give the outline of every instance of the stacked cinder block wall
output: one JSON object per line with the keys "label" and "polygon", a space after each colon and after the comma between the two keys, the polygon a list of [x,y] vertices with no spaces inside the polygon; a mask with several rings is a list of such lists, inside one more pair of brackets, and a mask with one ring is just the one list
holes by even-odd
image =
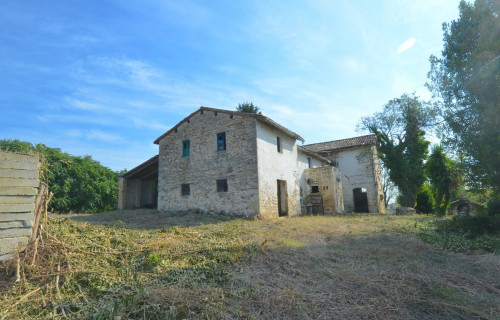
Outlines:
{"label": "stacked cinder block wall", "polygon": [[[191,210],[200,212],[230,214],[252,217],[259,214],[259,201],[256,138],[256,120],[250,117],[245,117],[221,112],[205,110],[199,110],[158,140],[159,146],[158,209],[162,211],[182,211]],[[217,134],[225,131],[226,143],[226,150],[217,151]],[[190,141],[190,149],[189,156],[183,157],[182,152],[182,143],[185,139]],[[227,180],[227,192],[218,192],[216,180]],[[190,195],[182,195],[181,189],[181,184],[189,184]]]}
{"label": "stacked cinder block wall", "polygon": [[35,197],[38,192],[39,182],[39,159],[37,155],[31,155],[0,151],[0,261],[6,260],[11,258],[17,249],[22,249],[27,243],[32,231],[35,205]]}

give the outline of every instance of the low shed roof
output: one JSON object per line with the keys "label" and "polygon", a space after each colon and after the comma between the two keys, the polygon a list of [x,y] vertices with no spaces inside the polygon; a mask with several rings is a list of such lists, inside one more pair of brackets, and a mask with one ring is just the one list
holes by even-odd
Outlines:
{"label": "low shed roof", "polygon": [[134,168],[125,173],[122,177],[128,179],[145,179],[153,177],[156,175],[157,177],[158,167],[158,159],[159,157],[160,156],[156,155]]}

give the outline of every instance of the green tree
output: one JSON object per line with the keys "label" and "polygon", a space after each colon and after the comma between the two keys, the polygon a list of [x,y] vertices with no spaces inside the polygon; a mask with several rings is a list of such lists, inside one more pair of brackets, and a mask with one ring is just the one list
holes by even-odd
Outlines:
{"label": "green tree", "polygon": [[443,142],[466,156],[467,180],[470,185],[480,188],[492,188],[498,196],[500,192],[500,7],[499,0],[477,0],[473,3],[461,1],[459,7],[460,14],[457,20],[443,24],[444,38],[444,47],[441,58],[430,56],[431,69],[428,75],[429,81],[427,85],[439,102],[440,112],[443,118],[441,129]]}
{"label": "green tree", "polygon": [[404,94],[399,98],[391,99],[384,107],[383,111],[361,119],[358,129],[368,130],[377,135],[379,144],[378,151],[379,157],[388,172],[390,178],[397,187],[401,195],[401,205],[405,206],[414,207],[417,194],[425,180],[424,164],[428,151],[429,142],[425,140],[425,128],[432,126],[435,113],[433,108],[426,103],[420,101],[415,94]]}
{"label": "green tree", "polygon": [[245,102],[238,104],[238,108],[237,106],[236,111],[241,112],[248,113],[263,114],[260,112],[260,108],[256,106],[251,102]]}
{"label": "green tree", "polygon": [[115,172],[108,168],[103,166],[89,156],[80,157],[71,155],[62,151],[57,148],[51,148],[41,144],[34,145],[30,143],[17,140],[10,140],[4,139],[0,141],[0,150],[4,150],[16,152],[29,152],[38,153],[43,155],[42,175],[41,180],[47,183],[54,195],[50,203],[51,209],[55,212],[94,212],[111,210],[116,208],[118,195],[118,181],[119,173]]}
{"label": "green tree", "polygon": [[432,188],[435,206],[435,211],[440,215],[445,215],[449,205],[451,196],[461,184],[461,175],[457,163],[448,157],[445,153],[442,145],[435,145],[429,157],[425,166],[428,177]]}

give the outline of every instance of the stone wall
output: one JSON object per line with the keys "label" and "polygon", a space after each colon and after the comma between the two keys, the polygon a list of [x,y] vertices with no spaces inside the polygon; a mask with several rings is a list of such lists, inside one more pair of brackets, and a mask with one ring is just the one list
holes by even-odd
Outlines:
{"label": "stone wall", "polygon": [[305,170],[309,168],[309,160],[310,158],[311,168],[315,168],[325,166],[329,164],[317,158],[309,155],[305,153],[298,148],[297,157],[297,171],[299,174],[299,185],[300,203],[302,206],[305,205],[306,191],[306,185]]}
{"label": "stone wall", "polygon": [[[247,216],[256,216],[259,212],[256,135],[256,119],[226,113],[204,110],[200,110],[159,141],[158,207],[159,211],[184,211],[191,210],[203,212]],[[217,134],[224,132],[226,136],[226,150],[217,151]],[[228,192],[217,192],[216,180],[227,180]],[[182,157],[182,143],[185,139],[190,141],[190,154],[186,157]],[[181,195],[181,184],[189,184],[190,195]]]}
{"label": "stone wall", "polygon": [[[311,194],[322,195],[324,214],[342,214],[344,210],[341,176],[340,170],[332,166],[324,166],[326,167],[313,168],[305,170],[306,183],[303,189],[306,191],[306,198],[305,202],[309,204],[311,203],[310,198]],[[313,186],[317,187],[318,192],[312,194],[312,188]]]}
{"label": "stone wall", "polygon": [[375,147],[363,148],[354,148],[342,151],[334,152],[327,155],[328,159],[336,163],[342,174],[342,181],[344,208],[346,212],[354,212],[354,202],[353,189],[358,188],[362,188],[366,189],[368,200],[368,204],[369,212],[385,212],[382,189],[380,174],[380,168]]}
{"label": "stone wall", "polygon": [[[270,126],[259,121],[257,124],[257,147],[258,169],[259,200],[260,214],[261,218],[273,218],[279,216],[278,205],[278,188],[277,180],[286,181],[286,196],[287,200],[288,216],[295,216],[300,214],[299,173],[297,167],[297,147],[296,140],[286,135],[280,131]],[[277,149],[277,137],[279,137],[281,142],[281,153]]]}
{"label": "stone wall", "polygon": [[0,151],[0,261],[8,259],[15,253],[17,247],[21,248],[26,245],[31,234],[33,223],[35,204],[35,198],[38,191],[39,183],[39,158],[35,155],[22,154]]}

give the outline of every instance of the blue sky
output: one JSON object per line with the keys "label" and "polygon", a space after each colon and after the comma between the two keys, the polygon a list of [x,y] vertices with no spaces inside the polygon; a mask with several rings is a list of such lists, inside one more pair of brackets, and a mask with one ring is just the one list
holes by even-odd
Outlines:
{"label": "blue sky", "polygon": [[19,1],[3,1],[0,14],[0,139],[11,138],[45,144],[76,155],[89,155],[114,170],[130,169],[157,153],[156,138],[201,105],[233,110],[240,102],[252,101],[269,117],[303,136],[307,144],[364,134],[355,131],[360,117],[379,111],[388,100],[413,91],[424,98],[431,97],[424,86],[429,68],[428,57],[442,50],[442,23],[458,18],[458,0],[300,1],[82,1]]}

